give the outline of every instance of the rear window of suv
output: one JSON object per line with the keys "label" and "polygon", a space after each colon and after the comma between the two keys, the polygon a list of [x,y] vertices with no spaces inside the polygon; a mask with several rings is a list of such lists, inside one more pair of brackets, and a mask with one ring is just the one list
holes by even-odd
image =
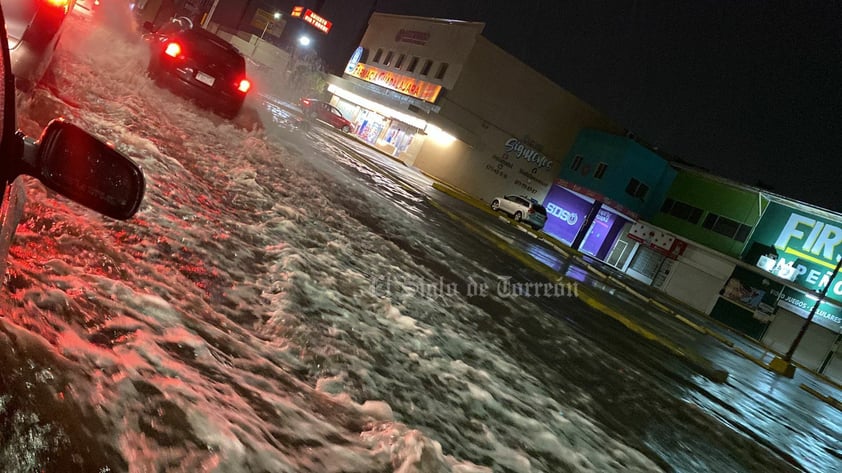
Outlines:
{"label": "rear window of suv", "polygon": [[192,30],[186,33],[190,42],[190,46],[196,48],[199,57],[206,61],[224,65],[226,68],[240,72],[245,72],[245,63],[243,57],[227,43],[213,35]]}
{"label": "rear window of suv", "polygon": [[544,207],[542,205],[534,204],[533,203],[532,208],[533,210],[538,213],[544,215],[546,215],[546,211]]}

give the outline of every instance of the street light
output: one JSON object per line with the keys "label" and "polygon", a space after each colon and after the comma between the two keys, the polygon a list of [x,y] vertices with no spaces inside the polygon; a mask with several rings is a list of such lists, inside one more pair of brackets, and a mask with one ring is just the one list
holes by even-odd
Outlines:
{"label": "street light", "polygon": [[[269,25],[274,23],[270,20],[268,21],[267,21],[265,26],[260,36],[261,41],[262,40]],[[273,20],[276,21],[280,20],[282,16],[280,12],[275,12],[273,15]]]}
{"label": "street light", "polygon": [[309,36],[305,35],[301,35],[298,39],[296,43],[293,44],[292,58],[294,62],[297,62],[299,53],[298,55],[299,46],[307,48],[310,45],[312,41]]}
{"label": "street light", "polygon": [[267,20],[266,24],[263,29],[258,41],[256,41],[255,46],[252,52],[252,57],[255,55],[256,51],[266,32],[269,26],[276,21],[280,20],[282,17],[281,13],[276,11],[273,15],[271,20]]}

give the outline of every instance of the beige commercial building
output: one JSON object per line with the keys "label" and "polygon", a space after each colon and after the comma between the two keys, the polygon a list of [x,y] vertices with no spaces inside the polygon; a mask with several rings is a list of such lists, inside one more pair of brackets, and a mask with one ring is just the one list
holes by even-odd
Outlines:
{"label": "beige commercial building", "polygon": [[484,23],[374,13],[361,43],[341,77],[331,76],[329,90],[333,95],[332,103],[354,124],[354,133],[364,140],[408,164],[485,200],[500,194],[517,194],[543,200],[559,171],[563,160],[580,130],[590,128],[622,135],[625,131],[594,109],[483,37]]}

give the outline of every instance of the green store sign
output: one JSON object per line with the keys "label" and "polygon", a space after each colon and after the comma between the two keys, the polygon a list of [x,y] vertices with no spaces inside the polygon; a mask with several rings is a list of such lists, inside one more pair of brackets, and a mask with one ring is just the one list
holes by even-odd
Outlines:
{"label": "green store sign", "polygon": [[[774,248],[782,264],[792,264],[796,271],[795,284],[819,292],[827,285],[838,260],[842,255],[842,221],[834,221],[814,214],[771,202],[752,235],[751,242]],[[779,304],[805,317],[815,303],[816,298],[792,288],[786,288]],[[817,314],[817,322],[822,319],[823,324],[838,331],[842,324],[842,308],[832,304],[822,303]],[[842,273],[834,279],[828,290],[827,298],[842,302]],[[757,261],[750,261],[753,265]]]}

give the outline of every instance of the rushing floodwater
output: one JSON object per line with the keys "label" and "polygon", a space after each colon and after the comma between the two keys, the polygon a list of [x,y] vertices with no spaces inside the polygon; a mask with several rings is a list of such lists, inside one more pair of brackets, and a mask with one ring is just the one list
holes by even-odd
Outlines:
{"label": "rushing floodwater", "polygon": [[[495,281],[494,263],[478,262],[440,236],[454,232],[424,217],[423,200],[346,162],[342,165],[294,152],[279,142],[215,117],[154,86],[144,75],[147,49],[129,33],[94,27],[91,19],[75,14],[56,58],[53,90],[40,89],[21,103],[19,124],[34,135],[49,117],[60,113],[114,144],[144,167],[148,187],[142,211],[129,223],[107,220],[47,193],[39,183],[27,182],[29,202],[12,251],[9,273],[0,302],[0,471],[93,472],[424,472],[705,471],[713,465],[733,465],[734,471],[788,471],[785,463],[700,411],[668,396],[634,391],[642,376],[531,303],[491,297],[485,302],[433,289],[442,281]],[[533,361],[513,357],[507,330],[488,329],[513,314],[525,317],[551,339],[555,357]],[[608,428],[587,411],[599,409],[600,396],[611,397],[601,373],[628,395],[629,419],[653,416],[645,439],[620,422]],[[589,375],[572,375],[569,384],[548,374],[559,363]],[[686,441],[666,441],[670,424],[686,424]]]}

